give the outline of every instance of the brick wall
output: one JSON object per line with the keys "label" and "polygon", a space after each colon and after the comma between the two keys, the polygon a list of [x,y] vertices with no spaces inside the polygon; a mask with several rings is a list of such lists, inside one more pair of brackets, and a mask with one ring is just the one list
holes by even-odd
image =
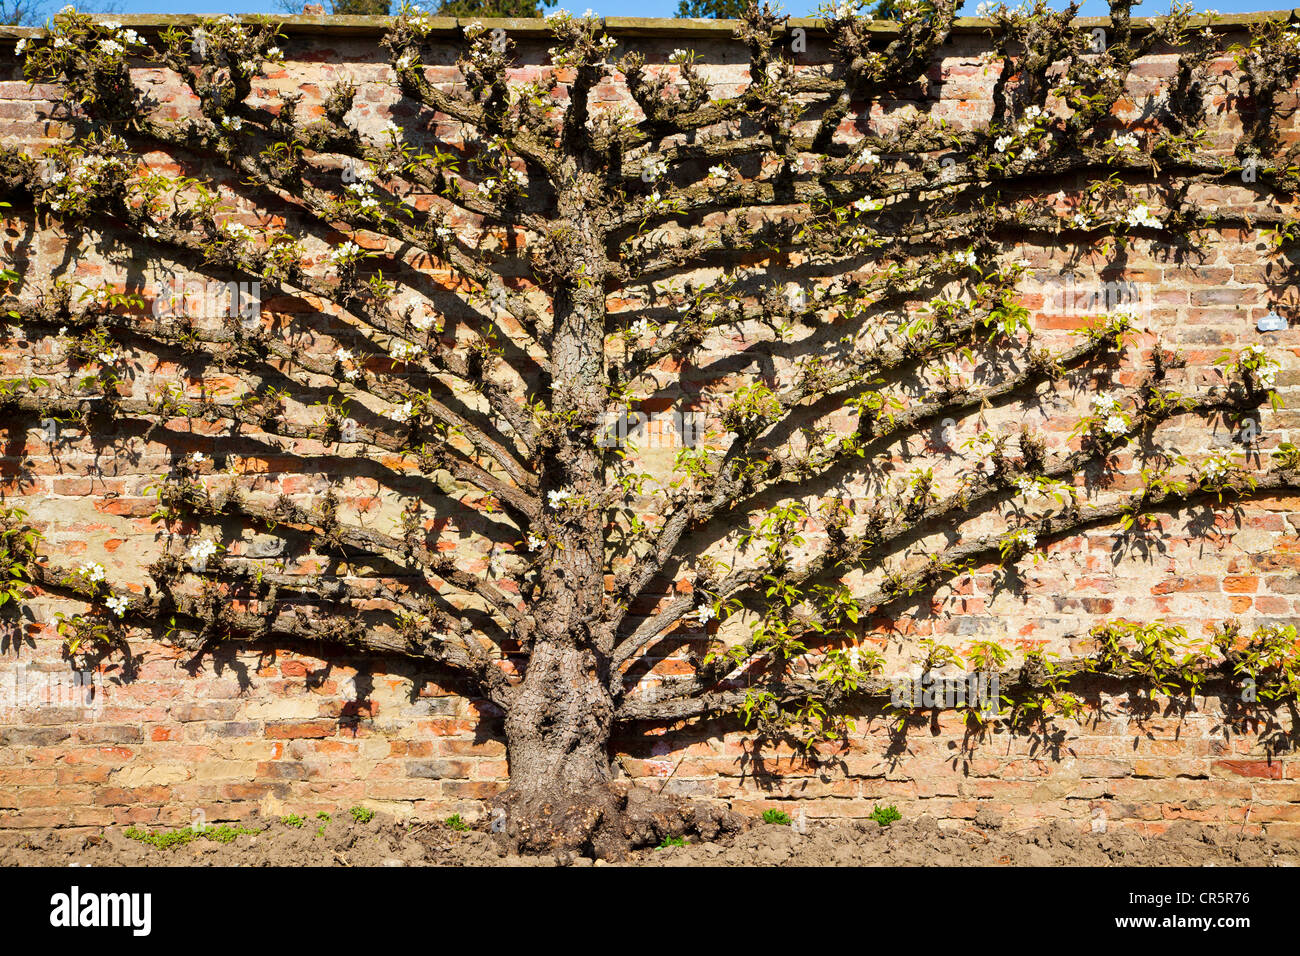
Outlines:
{"label": "brick wall", "polygon": [[[363,805],[424,817],[476,815],[507,778],[499,714],[411,663],[263,648],[194,653],[152,635],[133,635],[128,653],[103,660],[87,686],[74,686],[51,616],[73,606],[40,593],[29,621],[10,627],[0,653],[0,828],[186,823],[200,810],[208,821]],[[810,816],[863,817],[880,801],[949,821],[969,819],[984,806],[1021,823],[1059,817],[1157,829],[1179,818],[1287,832],[1300,824],[1300,759],[1272,752],[1254,729],[1226,726],[1217,689],[1182,716],[1173,701],[1157,700],[1144,717],[1131,692],[1101,684],[1090,690],[1094,716],[1050,739],[1002,732],[972,743],[958,713],[927,714],[899,736],[879,714],[864,715],[848,743],[825,747],[813,766],[782,746],[758,748],[731,723],[629,730],[619,741],[623,771],[672,792],[728,801],[749,813],[797,799]],[[1055,544],[1014,583],[985,568],[877,625],[878,645],[900,664],[916,639],[1031,641],[1063,654],[1080,653],[1090,624],[1115,617],[1181,622],[1198,635],[1218,621],[1296,622],[1299,500],[1255,501],[1208,522],[1200,510],[1164,518],[1157,547],[1123,549],[1110,532],[1094,531]],[[1186,382],[1213,381],[1211,364],[1224,348],[1265,341],[1285,365],[1278,384],[1288,406],[1298,406],[1295,331],[1259,335],[1254,324],[1273,304],[1297,301],[1291,279],[1258,232],[1225,228],[1191,253],[1138,239],[1121,261],[1100,252],[1011,243],[1004,253],[1032,267],[1021,288],[1048,345],[1064,344],[1083,318],[1048,306],[1064,275],[1134,283],[1141,289],[1146,350],[1158,340],[1187,354]],[[177,422],[166,437],[63,432],[54,450],[39,430],[9,430],[3,465],[5,499],[22,505],[45,535],[44,552],[63,565],[98,560],[114,582],[146,586],[145,568],[161,548],[146,487],[180,454],[212,449],[210,425]],[[383,122],[395,97],[373,28],[355,17],[334,28],[303,21],[294,28],[285,64],[257,88],[264,100],[302,89],[310,116],[327,84],[344,72],[361,84],[357,112],[362,128]],[[962,128],[986,117],[990,103],[986,37],[969,27],[955,33],[932,75],[942,96],[931,112]],[[153,281],[141,259],[113,261],[92,245],[44,228],[33,238],[16,219],[5,232],[5,246],[27,275],[49,274],[67,254],[87,281]],[[628,20],[612,32],[637,41],[656,64],[677,47],[694,47],[722,96],[743,81],[744,59],[717,24],[669,27]],[[330,449],[302,441],[265,444],[234,463],[259,493],[309,500],[327,490],[326,474],[302,464]],[[46,89],[28,87],[8,58],[0,66],[0,139],[37,150],[62,134]],[[366,463],[331,461],[344,509],[377,527],[395,518],[400,503],[378,486]],[[1166,50],[1139,63],[1118,126],[1138,122],[1139,104],[1169,76],[1176,58]],[[137,349],[136,395],[185,374],[174,360]],[[4,374],[28,372],[49,347],[13,337],[3,344]],[[1169,432],[1185,450],[1229,447],[1230,433],[1183,423]],[[1201,185],[1196,201],[1225,210],[1257,208],[1249,189]],[[519,79],[535,76],[546,45],[533,26],[513,24],[521,43]],[[1295,436],[1296,413],[1283,409],[1260,420],[1264,450]],[[271,300],[265,309],[311,326],[319,303]],[[165,109],[178,115],[190,107],[169,78],[147,75]],[[153,154],[146,158],[163,171],[203,172],[196,159]],[[1231,117],[1217,124],[1211,148],[1230,152],[1236,128]],[[449,79],[455,54],[450,36],[430,78]],[[465,534],[465,567],[482,571],[488,559]],[[651,676],[681,671],[680,652],[651,662]],[[815,30],[801,67],[828,62]],[[892,104],[872,121],[887,129],[904,115],[906,104]],[[1135,486],[1131,457],[1121,456],[1119,490]],[[448,507],[439,521],[476,507],[469,495]],[[700,367],[735,346],[726,339],[713,342]],[[1019,412],[993,410],[985,427],[1015,421]],[[698,373],[690,372],[677,396],[698,394]],[[1043,421],[1065,443],[1069,420]],[[1116,375],[1120,385],[1134,381],[1136,361]],[[856,483],[846,493],[866,498],[873,492]],[[965,438],[977,425],[965,420],[956,426]],[[235,553],[257,544],[232,541]]]}

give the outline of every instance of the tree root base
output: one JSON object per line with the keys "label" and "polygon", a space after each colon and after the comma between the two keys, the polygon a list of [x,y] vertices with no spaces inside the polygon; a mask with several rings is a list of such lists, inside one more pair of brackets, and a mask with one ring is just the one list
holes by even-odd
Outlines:
{"label": "tree root base", "polygon": [[729,809],[651,792],[645,788],[621,781],[595,785],[579,793],[506,791],[493,805],[505,812],[504,838],[516,853],[546,853],[569,852],[610,861],[624,860],[633,849],[662,844],[665,839],[687,837],[709,840],[746,828],[749,819]]}

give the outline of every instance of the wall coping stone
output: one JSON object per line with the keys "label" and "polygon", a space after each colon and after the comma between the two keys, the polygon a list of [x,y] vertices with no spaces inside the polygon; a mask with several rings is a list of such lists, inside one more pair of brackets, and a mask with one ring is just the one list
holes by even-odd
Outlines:
{"label": "wall coping stone", "polygon": [[[602,19],[607,33],[632,37],[697,37],[701,39],[728,39],[741,21],[728,19],[609,17]],[[349,16],[288,15],[268,18],[280,24],[287,35],[369,36],[382,34],[395,19],[388,16]],[[462,26],[477,21],[489,28],[502,28],[517,34],[544,34],[548,28],[545,18],[477,18],[433,17],[431,34],[456,35]],[[117,22],[145,34],[157,34],[168,28],[192,26],[214,17],[191,14],[106,15],[97,18]],[[1220,15],[1215,17],[1199,16],[1192,19],[1194,25],[1229,32],[1257,22],[1276,19],[1300,21],[1300,8]],[[992,26],[989,18],[961,17],[954,20],[952,33],[962,34],[980,33]],[[44,32],[41,27],[0,26],[0,40],[34,36]],[[824,21],[819,18],[789,18],[786,28],[824,32]],[[1072,20],[1080,30],[1110,25],[1110,17],[1085,17]],[[897,25],[891,20],[873,20],[868,28],[883,35],[897,33]],[[1150,29],[1156,18],[1143,17],[1130,20],[1135,33]]]}

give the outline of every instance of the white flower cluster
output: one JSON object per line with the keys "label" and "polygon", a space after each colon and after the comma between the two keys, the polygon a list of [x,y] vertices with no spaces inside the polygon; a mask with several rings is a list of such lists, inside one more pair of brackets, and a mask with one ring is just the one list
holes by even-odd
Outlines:
{"label": "white flower cluster", "polygon": [[50,202],[51,209],[57,212],[87,196],[98,182],[124,170],[124,164],[118,157],[93,154],[74,160],[67,171],[56,169],[50,171],[47,178],[51,193]]}
{"label": "white flower cluster", "polygon": [[1024,475],[1015,477],[1014,482],[1019,493],[1029,501],[1035,501],[1045,496],[1044,495],[1036,479]]}
{"label": "white flower cluster", "polygon": [[573,492],[566,490],[561,489],[549,491],[547,496],[549,505],[553,508],[558,509],[564,506],[564,503],[573,497]]}
{"label": "white flower cluster", "polygon": [[222,231],[226,233],[230,238],[241,241],[250,241],[253,237],[253,233],[251,229],[242,223],[231,220],[226,220],[222,225]]}
{"label": "white flower cluster", "polygon": [[327,257],[336,265],[348,265],[362,257],[363,253],[359,246],[351,241],[346,241],[339,246],[329,252]]}
{"label": "white flower cluster", "polygon": [[1125,218],[1127,224],[1131,227],[1136,227],[1140,226],[1155,229],[1163,229],[1163,224],[1149,209],[1145,203],[1139,203],[1127,212]]}
{"label": "white flower cluster", "polygon": [[1112,396],[1106,393],[1103,393],[1092,397],[1091,402],[1095,414],[1107,416],[1117,414],[1119,410],[1119,402]]}
{"label": "white flower cluster", "polygon": [[726,167],[719,165],[715,165],[709,168],[709,175],[711,178],[720,179],[725,182],[729,180],[730,174]]}
{"label": "white flower cluster", "polygon": [[424,12],[410,18],[409,24],[414,31],[421,35],[427,34],[433,28],[433,18]]}
{"label": "white flower cluster", "polygon": [[654,189],[644,200],[647,211],[655,211],[668,205],[668,200],[662,195],[658,189]]}
{"label": "white flower cluster", "polygon": [[102,565],[92,562],[82,563],[80,568],[80,572],[86,579],[92,583],[99,583],[104,581],[106,577],[106,570]]}
{"label": "white flower cluster", "polygon": [[1117,150],[1125,150],[1130,149],[1135,150],[1139,149],[1139,142],[1136,136],[1130,133],[1112,135],[1111,143]]}
{"label": "white flower cluster", "polygon": [[971,268],[975,267],[977,263],[975,254],[972,248],[966,250],[953,253],[952,259],[957,263]]}
{"label": "white flower cluster", "polygon": [[209,539],[204,539],[191,546],[187,556],[194,567],[199,570],[205,570],[208,561],[218,550],[217,543]]}
{"label": "white flower cluster", "polygon": [[1127,433],[1128,428],[1128,424],[1122,416],[1116,415],[1111,415],[1106,420],[1103,426],[1103,430],[1108,434],[1114,435]]}
{"label": "white flower cluster", "polygon": [[853,202],[851,207],[859,214],[876,211],[884,207],[884,201],[865,196]]}
{"label": "white flower cluster", "polygon": [[1090,227],[1091,223],[1090,217],[1085,212],[1075,212],[1071,219],[1072,224],[1077,228],[1085,229]]}
{"label": "white flower cluster", "polygon": [[1279,363],[1269,357],[1263,347],[1258,345],[1251,345],[1242,350],[1239,354],[1239,362],[1242,367],[1250,370],[1257,384],[1267,390],[1275,389],[1276,375],[1280,368]]}
{"label": "white flower cluster", "polygon": [[[110,36],[99,39],[95,46],[100,53],[109,56],[117,56],[127,51],[131,48],[142,45],[144,41],[140,34],[133,29],[124,29],[120,22],[106,21],[98,24],[100,29],[109,31]],[[25,42],[16,48],[16,52],[21,53],[25,47]],[[56,45],[62,46],[67,44],[58,44],[56,39]]]}
{"label": "white flower cluster", "polygon": [[1000,153],[1005,153],[1008,147],[1015,142],[1015,136],[1004,135],[996,138],[994,145],[996,151]]}
{"label": "white flower cluster", "polygon": [[1027,135],[1037,127],[1038,121],[1042,118],[1044,114],[1042,109],[1036,105],[1032,105],[1027,107],[1016,127],[1018,135],[1023,136]]}
{"label": "white flower cluster", "polygon": [[1201,469],[1202,479],[1213,483],[1217,483],[1226,478],[1231,466],[1230,462],[1226,455],[1216,455],[1203,462]]}
{"label": "white flower cluster", "polygon": [[411,324],[417,331],[426,332],[435,327],[441,332],[442,324],[437,316],[430,312],[426,312],[411,318]]}
{"label": "white flower cluster", "polygon": [[109,609],[119,618],[123,617],[125,611],[129,603],[129,598],[122,596],[114,596],[107,599],[105,602]]}
{"label": "white flower cluster", "polygon": [[343,373],[344,377],[349,381],[355,381],[360,375],[360,368],[356,366],[354,353],[350,350],[342,348],[338,348],[334,354],[335,361],[340,365],[344,366]]}
{"label": "white flower cluster", "polygon": [[384,413],[390,420],[401,422],[407,422],[415,417],[415,411],[413,403],[410,400],[395,406]]}
{"label": "white flower cluster", "polygon": [[667,173],[667,163],[662,157],[656,156],[649,156],[642,160],[642,178],[647,181],[653,181],[658,179]]}
{"label": "white flower cluster", "polygon": [[389,352],[390,356],[396,360],[401,361],[408,361],[420,354],[421,348],[415,344],[399,339],[395,339],[390,343]]}
{"label": "white flower cluster", "polygon": [[527,537],[527,545],[529,549],[533,551],[539,550],[546,544],[545,539],[531,533]]}
{"label": "white flower cluster", "polygon": [[651,323],[647,319],[643,317],[630,325],[627,330],[630,335],[639,338],[653,334],[654,328]]}
{"label": "white flower cluster", "polygon": [[[353,198],[361,209],[365,211],[370,211],[378,207],[378,200],[373,196],[374,188],[369,181],[362,180],[347,184],[345,188],[347,192],[351,193]],[[373,177],[373,170],[370,175]]]}
{"label": "white flower cluster", "polygon": [[694,611],[687,614],[686,616],[695,619],[701,626],[717,616],[712,606],[706,603],[698,605]]}

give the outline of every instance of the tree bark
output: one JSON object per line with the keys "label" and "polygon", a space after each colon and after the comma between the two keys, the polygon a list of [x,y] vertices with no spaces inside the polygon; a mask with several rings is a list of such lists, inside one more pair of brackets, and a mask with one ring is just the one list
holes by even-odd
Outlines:
{"label": "tree bark", "polygon": [[560,508],[548,507],[542,526],[552,542],[533,615],[534,625],[525,674],[513,698],[505,721],[510,781],[504,800],[512,833],[521,847],[584,849],[617,802],[610,790],[611,772],[609,750],[615,708],[609,689],[609,653],[599,625],[604,605],[604,518],[600,504],[604,491],[604,455],[595,438],[606,400],[604,279],[607,271],[603,230],[579,184],[584,174],[569,169],[574,187],[558,197],[565,229],[557,239],[559,272],[553,298],[553,332],[551,351],[554,373],[551,409],[565,424],[542,463],[541,491],[563,490],[575,496]]}

